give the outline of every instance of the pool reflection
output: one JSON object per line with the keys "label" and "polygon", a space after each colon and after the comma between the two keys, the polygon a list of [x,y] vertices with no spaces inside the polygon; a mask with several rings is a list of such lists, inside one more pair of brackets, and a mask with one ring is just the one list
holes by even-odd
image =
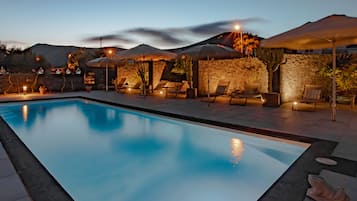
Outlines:
{"label": "pool reflection", "polygon": [[244,150],[244,146],[243,141],[238,138],[232,138],[230,143],[231,147],[231,153],[233,157],[232,163],[235,164],[239,164],[237,163],[241,160]]}
{"label": "pool reflection", "polygon": [[22,108],[22,113],[23,121],[26,122],[27,122],[28,118],[28,106],[27,105],[23,105]]}

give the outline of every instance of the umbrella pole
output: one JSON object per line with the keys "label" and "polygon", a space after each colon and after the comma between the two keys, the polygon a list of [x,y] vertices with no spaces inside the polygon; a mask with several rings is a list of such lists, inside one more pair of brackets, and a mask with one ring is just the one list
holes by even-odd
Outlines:
{"label": "umbrella pole", "polygon": [[332,92],[332,121],[336,121],[336,48],[335,39],[332,40],[333,52],[333,75]]}
{"label": "umbrella pole", "polygon": [[[207,70],[208,82],[208,108],[210,105],[210,78],[209,69],[207,66]],[[207,57],[207,61],[209,61],[209,57]]]}
{"label": "umbrella pole", "polygon": [[106,85],[105,88],[106,86],[106,91],[108,91],[108,63],[106,66]]}
{"label": "umbrella pole", "polygon": [[208,86],[208,106],[210,106],[210,86],[209,88],[210,82],[209,75],[209,71],[207,68],[208,72],[207,70],[208,76],[208,84],[207,82]]}

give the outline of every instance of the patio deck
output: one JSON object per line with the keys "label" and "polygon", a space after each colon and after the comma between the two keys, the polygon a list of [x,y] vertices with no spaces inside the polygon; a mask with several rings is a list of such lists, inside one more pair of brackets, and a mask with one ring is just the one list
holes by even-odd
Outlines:
{"label": "patio deck", "polygon": [[[287,103],[278,108],[263,107],[258,103],[252,102],[245,106],[233,105],[228,105],[228,100],[218,99],[216,103],[212,103],[208,106],[207,102],[203,102],[197,99],[167,99],[160,97],[144,97],[136,95],[120,94],[113,92],[97,91],[93,91],[89,93],[85,92],[62,93],[41,95],[37,94],[0,96],[0,102],[19,101],[25,100],[73,97],[83,97],[119,105],[123,105],[133,108],[139,108],[146,111],[153,111],[158,113],[175,117],[180,117],[205,123],[210,123],[243,130],[254,131],[259,133],[297,140],[312,142],[312,146],[272,187],[260,200],[303,200],[304,192],[307,188],[306,175],[309,173],[319,173],[322,168],[327,168],[348,175],[356,177],[357,169],[357,108],[352,109],[348,106],[338,104],[337,121],[331,121],[331,112],[328,104],[320,104],[315,112],[299,111],[291,111],[291,103]],[[331,156],[340,163],[335,167],[327,167],[316,163],[313,159],[317,156]],[[36,198],[31,187],[26,185],[25,176],[21,172],[20,176],[24,181],[25,185],[31,196],[34,200],[40,200],[40,198]],[[15,168],[19,171],[22,168],[14,164]],[[4,125],[0,125],[2,132]],[[13,163],[18,161],[12,158]],[[0,199],[2,192],[0,186]],[[290,193],[292,189],[296,190]]]}

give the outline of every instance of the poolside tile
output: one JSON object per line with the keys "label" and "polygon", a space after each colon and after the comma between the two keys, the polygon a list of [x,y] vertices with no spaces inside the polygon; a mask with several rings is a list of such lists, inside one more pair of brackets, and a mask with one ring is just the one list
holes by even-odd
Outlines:
{"label": "poolside tile", "polygon": [[0,159],[0,179],[4,177],[11,176],[9,175],[16,174],[16,172],[9,159]]}
{"label": "poolside tile", "polygon": [[26,197],[15,200],[17,201],[32,201],[32,199],[30,197],[26,196]]}
{"label": "poolside tile", "polygon": [[4,159],[7,158],[7,154],[0,141],[0,159]]}
{"label": "poolside tile", "polygon": [[6,177],[0,178],[0,200],[5,201],[9,201],[21,199],[25,197],[28,197],[28,195],[26,191],[17,174],[13,174],[13,175]]}
{"label": "poolside tile", "polygon": [[345,140],[344,140],[340,142],[335,149],[332,154],[334,156],[343,158],[355,161],[357,161],[356,147],[356,143],[352,141],[353,142]]}

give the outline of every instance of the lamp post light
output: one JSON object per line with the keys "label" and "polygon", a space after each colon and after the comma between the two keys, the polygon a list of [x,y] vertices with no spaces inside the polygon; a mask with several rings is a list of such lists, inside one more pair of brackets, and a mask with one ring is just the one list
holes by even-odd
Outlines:
{"label": "lamp post light", "polygon": [[[108,91],[108,67],[109,63],[108,65],[109,60],[106,65],[106,89],[105,87],[106,91]],[[108,49],[107,52],[107,56],[110,60],[111,58],[111,57],[114,52],[112,49]]]}
{"label": "lamp post light", "polygon": [[237,25],[234,26],[234,29],[240,32],[240,38],[241,42],[240,40],[241,44],[241,52],[243,55],[243,38],[242,33],[243,35],[242,31],[241,26],[237,24]]}

